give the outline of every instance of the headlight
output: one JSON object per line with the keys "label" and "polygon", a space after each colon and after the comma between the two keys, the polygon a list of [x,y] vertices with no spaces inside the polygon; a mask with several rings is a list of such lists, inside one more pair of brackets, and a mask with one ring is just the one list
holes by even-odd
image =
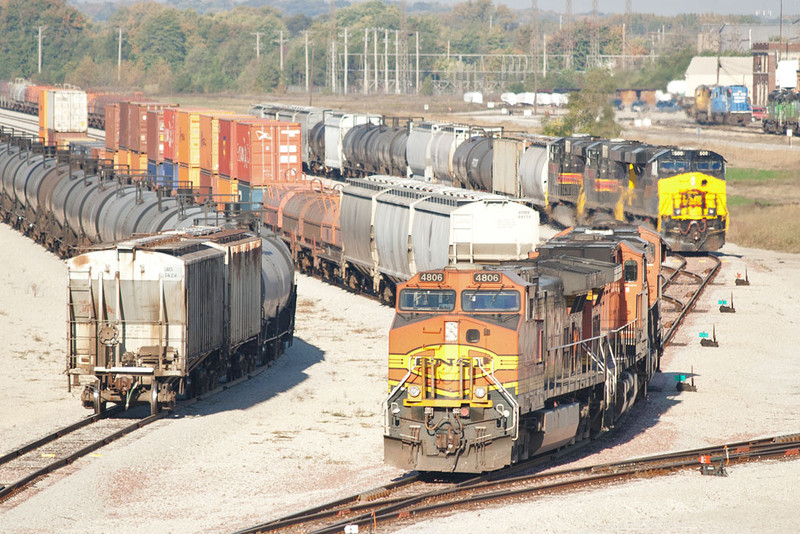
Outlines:
{"label": "headlight", "polygon": [[711,216],[716,216],[716,209],[714,208],[709,208],[708,211],[708,215]]}
{"label": "headlight", "polygon": [[676,208],[673,210],[674,214],[674,215],[679,216],[681,215],[681,210],[680,208]]}
{"label": "headlight", "polygon": [[484,398],[486,395],[486,388],[482,386],[479,386],[475,388],[474,394],[476,398]]}
{"label": "headlight", "polygon": [[445,341],[453,343],[458,341],[458,323],[453,321],[449,321],[445,323]]}
{"label": "headlight", "polygon": [[419,397],[420,393],[421,393],[420,388],[417,386],[412,386],[408,388],[408,393],[410,397]]}

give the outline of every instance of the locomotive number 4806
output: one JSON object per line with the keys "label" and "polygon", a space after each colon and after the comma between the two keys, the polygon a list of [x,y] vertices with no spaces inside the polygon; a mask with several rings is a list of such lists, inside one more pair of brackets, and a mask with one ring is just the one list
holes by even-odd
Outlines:
{"label": "locomotive number 4806", "polygon": [[420,278],[419,276],[421,282],[444,282],[444,274],[440,272],[427,272],[425,273],[420,273]]}
{"label": "locomotive number 4806", "polygon": [[499,283],[501,278],[500,273],[492,273],[481,272],[473,274],[473,283]]}

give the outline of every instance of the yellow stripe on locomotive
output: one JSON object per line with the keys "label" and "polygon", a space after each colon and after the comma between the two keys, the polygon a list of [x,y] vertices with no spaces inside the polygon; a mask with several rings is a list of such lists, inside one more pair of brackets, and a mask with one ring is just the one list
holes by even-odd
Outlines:
{"label": "yellow stripe on locomotive", "polygon": [[[390,355],[390,376],[401,369],[404,374],[411,372],[404,384],[408,390],[408,395],[404,402],[405,406],[426,406],[457,407],[469,405],[475,407],[491,407],[490,392],[498,388],[492,383],[504,374],[516,377],[516,371],[519,360],[518,356],[499,356],[487,349],[459,344],[439,344],[420,347],[405,355],[399,354]],[[502,382],[503,389],[516,392],[517,384],[516,379]],[[400,383],[400,379],[389,379],[390,391]]]}

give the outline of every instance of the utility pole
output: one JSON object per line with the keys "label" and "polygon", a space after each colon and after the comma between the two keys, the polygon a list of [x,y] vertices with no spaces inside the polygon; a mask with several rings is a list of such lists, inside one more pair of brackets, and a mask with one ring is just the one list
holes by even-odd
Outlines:
{"label": "utility pole", "polygon": [[389,94],[389,70],[388,53],[389,31],[388,29],[384,29],[385,34],[384,37],[384,94]]}
{"label": "utility pole", "polygon": [[378,62],[378,30],[376,27],[373,31],[373,50],[374,72],[374,81],[375,85],[376,93],[378,92],[379,77]]}
{"label": "utility pole", "polygon": [[308,47],[309,43],[308,38],[308,31],[304,31],[305,43],[305,78],[306,92],[310,95],[309,70],[309,62]]}
{"label": "utility pole", "polygon": [[363,94],[368,96],[369,75],[368,52],[368,43],[369,45],[368,34],[369,30],[365,27],[364,42],[363,72]]}
{"label": "utility pole", "polygon": [[348,72],[349,68],[348,59],[348,30],[345,26],[344,31],[344,65],[343,88],[343,94],[346,95],[348,94]]}
{"label": "utility pole", "polygon": [[39,26],[38,29],[38,73],[41,73],[42,61],[42,34],[43,30],[47,28],[47,26]]}
{"label": "utility pole", "polygon": [[718,53],[717,58],[716,81],[715,85],[719,85],[720,72],[721,66],[721,57],[720,59],[722,48],[722,32],[726,24],[727,23],[723,23],[720,27],[718,31]]}
{"label": "utility pole", "polygon": [[[415,87],[415,91],[417,95],[419,94],[420,84],[419,80],[420,76],[419,55],[419,31],[415,31],[416,45],[416,74]],[[448,51],[449,49],[449,40],[448,42]]]}
{"label": "utility pole", "polygon": [[260,36],[263,34],[260,32],[255,32],[250,34],[256,36],[256,48],[255,46],[256,52],[256,57],[260,62]]}
{"label": "utility pole", "polygon": [[285,44],[284,36],[284,32],[282,29],[279,33],[279,37],[278,41],[279,47],[280,69],[282,73],[284,69],[284,42]]}
{"label": "utility pole", "polygon": [[395,93],[400,95],[400,75],[399,77],[400,69],[400,55],[399,30],[395,30]]}
{"label": "utility pole", "polygon": [[121,63],[122,41],[122,28],[119,28],[118,55],[118,83],[121,79]]}
{"label": "utility pole", "polygon": [[311,45],[311,54],[310,77],[310,83],[309,85],[310,89],[308,94],[309,98],[309,106],[313,105],[312,97],[313,95],[313,74],[314,52],[314,43],[312,40]]}
{"label": "utility pole", "polygon": [[538,18],[538,4],[537,0],[532,0],[531,7],[531,23],[532,21],[530,44],[531,42],[531,51],[533,67],[534,91],[534,114],[537,114],[537,100],[536,95],[538,91],[538,35],[539,31]]}
{"label": "utility pole", "polygon": [[335,0],[330,0],[329,5],[330,12],[329,19],[329,45],[330,59],[328,63],[329,64],[330,72],[331,90],[332,94],[336,94],[336,32],[335,9]]}

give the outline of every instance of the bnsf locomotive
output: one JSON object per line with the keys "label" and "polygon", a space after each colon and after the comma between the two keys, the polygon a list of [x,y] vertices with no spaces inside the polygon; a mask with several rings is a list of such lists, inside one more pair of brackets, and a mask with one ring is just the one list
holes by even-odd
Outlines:
{"label": "bnsf locomotive", "polygon": [[400,286],[389,342],[389,395],[384,404],[385,427],[384,431],[385,461],[398,467],[426,471],[473,473],[494,470],[595,435],[613,426],[644,392],[659,363],[661,344],[659,271],[664,250],[659,234],[641,227],[614,227],[601,230],[579,228],[560,234],[541,247],[536,258],[482,269],[455,267],[419,273]]}

